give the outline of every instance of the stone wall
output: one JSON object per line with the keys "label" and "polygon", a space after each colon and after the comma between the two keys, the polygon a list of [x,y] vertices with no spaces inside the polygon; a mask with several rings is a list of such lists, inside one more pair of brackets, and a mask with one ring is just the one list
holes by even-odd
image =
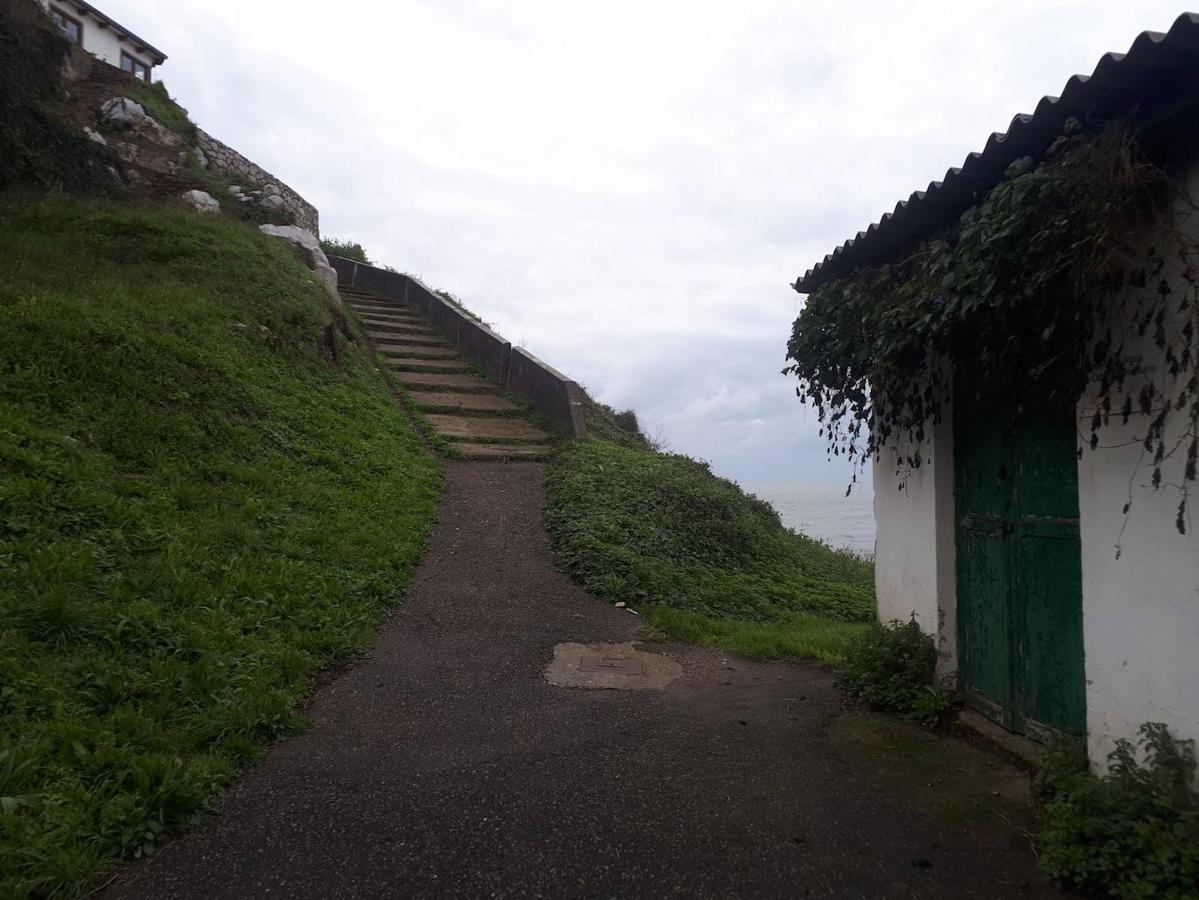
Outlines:
{"label": "stone wall", "polygon": [[319,236],[319,213],[316,208],[283,182],[242,155],[202,130],[197,131],[197,148],[200,152],[200,163],[208,169],[225,174],[233,185],[237,185],[248,194],[251,188],[262,191],[260,203],[268,208],[286,210],[294,216],[296,225]]}

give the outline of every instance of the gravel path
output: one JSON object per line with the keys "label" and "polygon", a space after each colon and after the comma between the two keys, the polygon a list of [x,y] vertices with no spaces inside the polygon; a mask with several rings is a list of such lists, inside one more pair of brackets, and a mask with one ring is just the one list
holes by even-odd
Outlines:
{"label": "gravel path", "polygon": [[589,691],[552,687],[541,675],[557,643],[635,641],[640,619],[596,602],[553,569],[542,517],[544,467],[538,463],[449,463],[439,522],[407,601],[381,629],[372,658],[328,683],[311,702],[311,729],[270,749],[264,761],[238,781],[218,815],[144,863],[131,866],[103,895],[109,898],[709,897],[992,898],[1049,896],[1028,853],[928,818],[848,769],[828,743],[826,724],[844,708],[830,676],[817,666],[746,663],[711,651],[675,645],[646,647],[678,660],[685,675],[663,691]]}

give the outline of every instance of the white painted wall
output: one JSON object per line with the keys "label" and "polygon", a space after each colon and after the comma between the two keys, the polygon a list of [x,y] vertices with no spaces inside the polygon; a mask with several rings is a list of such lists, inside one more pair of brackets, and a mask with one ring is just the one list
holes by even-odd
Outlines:
{"label": "white painted wall", "polygon": [[126,53],[153,69],[153,62],[149,55],[135,51],[135,44],[128,40],[121,40],[121,33],[111,27],[102,28],[93,16],[80,14],[78,9],[69,5],[42,0],[43,6],[56,8],[69,17],[80,22],[83,28],[83,49],[114,66],[120,68],[122,52]]}
{"label": "white painted wall", "polygon": [[914,615],[924,631],[938,639],[939,673],[949,684],[955,680],[957,670],[955,552],[953,517],[953,449],[951,416],[946,412],[944,421],[927,429],[929,435],[920,447],[922,466],[909,470],[900,458],[909,455],[898,442],[884,449],[873,463],[874,505],[876,525],[875,580],[880,622],[906,621]]}
{"label": "white painted wall", "polygon": [[[1192,511],[1187,535],[1180,535],[1173,524],[1179,499],[1178,489],[1154,490],[1151,484],[1152,461],[1142,457],[1140,442],[1145,433],[1146,417],[1136,416],[1125,426],[1115,420],[1100,432],[1101,446],[1095,451],[1083,449],[1079,464],[1088,732],[1091,761],[1102,771],[1117,738],[1134,739],[1142,722],[1165,722],[1176,738],[1199,740],[1199,485],[1192,484]],[[1159,382],[1167,379],[1159,352],[1150,341],[1128,334],[1125,339],[1132,341]],[[1184,456],[1178,454],[1163,465],[1163,484],[1183,484]],[[1079,404],[1081,440],[1088,440],[1095,398],[1087,395]],[[1190,170],[1191,196],[1199,196],[1199,165]],[[1194,214],[1181,225],[1199,236],[1199,219]],[[1127,517],[1121,512],[1131,492],[1131,506]],[[1112,405],[1120,410],[1122,399]]]}

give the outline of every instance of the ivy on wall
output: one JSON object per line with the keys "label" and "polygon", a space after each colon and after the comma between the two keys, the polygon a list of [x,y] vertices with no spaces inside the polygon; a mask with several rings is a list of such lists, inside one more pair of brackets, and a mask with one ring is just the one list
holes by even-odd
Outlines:
{"label": "ivy on wall", "polygon": [[[1143,154],[1138,133],[1128,120],[1090,126],[1072,119],[1040,163],[1025,158],[1010,166],[1000,183],[955,223],[915,247],[902,259],[829,282],[812,293],[793,326],[785,372],[798,378],[797,394],[816,407],[831,456],[848,457],[856,472],[885,445],[902,446],[901,464],[917,468],[927,428],[940,421],[955,377],[1011,398],[1016,414],[1030,400],[1072,407],[1089,387],[1099,402],[1082,443],[1098,449],[1101,429],[1114,417],[1126,423],[1137,413],[1145,416],[1144,455],[1153,465],[1152,486],[1179,492],[1176,527],[1186,533],[1189,486],[1195,481],[1199,446],[1199,367],[1196,360],[1199,301],[1199,217],[1185,190]],[[1163,465],[1177,455],[1185,456],[1183,483],[1164,484]],[[1132,334],[1150,341],[1162,354],[1164,366],[1147,365]],[[1187,234],[1185,217],[1196,213]]]}

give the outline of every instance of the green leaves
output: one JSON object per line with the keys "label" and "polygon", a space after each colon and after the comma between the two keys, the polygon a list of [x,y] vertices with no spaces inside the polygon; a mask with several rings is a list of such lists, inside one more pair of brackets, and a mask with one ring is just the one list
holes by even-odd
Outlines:
{"label": "green leaves", "polygon": [[[1159,463],[1199,439],[1198,321],[1199,241],[1173,225],[1173,206],[1179,192],[1164,172],[1141,157],[1134,130],[1124,121],[1088,128],[1073,120],[1041,163],[1025,158],[1011,165],[998,185],[955,223],[891,262],[831,282],[814,291],[792,327],[785,372],[798,378],[798,395],[813,406],[822,422],[830,456],[847,458],[857,469],[889,442],[902,437],[911,448],[900,464],[918,468],[920,429],[941,419],[954,374],[1017,398],[1037,398],[1072,407],[1086,388],[1097,386],[1104,414],[1093,419],[1090,445],[1097,449],[1114,400],[1131,416],[1130,398],[1138,394],[1141,414],[1155,417],[1144,437],[1147,452]],[[1123,338],[1132,328],[1147,336],[1163,351],[1167,379],[1162,379]],[[1195,466],[1186,466],[1180,493],[1178,530],[1187,527],[1187,483],[1195,481]],[[1168,480],[1157,479],[1153,487],[1166,490]],[[1147,235],[1158,245],[1145,247]]]}

